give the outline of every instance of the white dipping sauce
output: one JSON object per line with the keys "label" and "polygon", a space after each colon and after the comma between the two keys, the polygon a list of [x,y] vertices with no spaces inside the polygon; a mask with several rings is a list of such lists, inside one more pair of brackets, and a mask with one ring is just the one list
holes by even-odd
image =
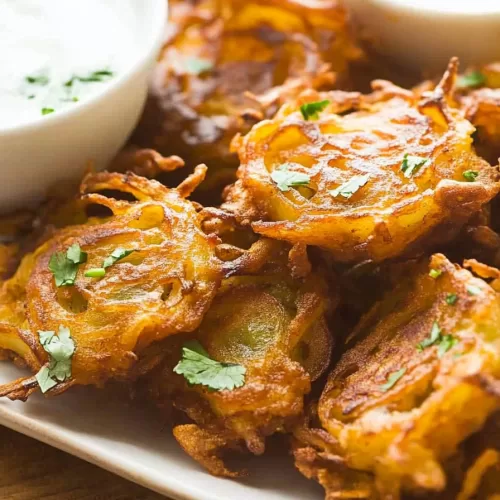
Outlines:
{"label": "white dipping sauce", "polygon": [[136,34],[131,30],[134,25],[134,13],[129,3],[122,0],[0,0],[0,129],[39,119],[68,107],[77,106],[79,102],[99,93],[116,78],[127,69],[128,62],[135,60]]}

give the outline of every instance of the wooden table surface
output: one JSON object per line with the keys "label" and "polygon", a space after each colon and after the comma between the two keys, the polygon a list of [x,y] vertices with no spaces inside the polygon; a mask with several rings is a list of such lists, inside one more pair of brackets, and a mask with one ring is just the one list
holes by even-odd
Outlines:
{"label": "wooden table surface", "polygon": [[27,437],[0,426],[0,500],[165,500],[165,497],[138,486],[86,462]]}

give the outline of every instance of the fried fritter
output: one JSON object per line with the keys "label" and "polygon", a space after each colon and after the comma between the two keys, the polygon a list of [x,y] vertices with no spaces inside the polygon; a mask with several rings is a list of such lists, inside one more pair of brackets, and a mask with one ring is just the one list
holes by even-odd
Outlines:
{"label": "fried fritter", "polygon": [[[227,468],[223,460],[223,454],[229,450],[242,450],[246,447],[252,453],[259,455],[264,452],[265,438],[276,432],[283,432],[302,415],[304,397],[310,390],[310,383],[318,378],[328,366],[333,343],[325,320],[333,305],[324,282],[318,272],[309,272],[305,278],[293,278],[286,265],[288,246],[281,243],[264,239],[256,242],[232,264],[239,275],[226,279],[194,337],[214,360],[244,366],[246,370],[244,385],[228,390],[215,391],[201,385],[189,385],[184,378],[173,373],[173,366],[181,357],[180,345],[160,372],[154,371],[149,376],[149,395],[159,406],[168,407],[172,404],[187,415],[194,423],[174,426],[174,435],[184,449],[213,474],[232,477],[242,474]],[[297,250],[291,258],[300,260]],[[305,267],[299,263],[294,269]]]}
{"label": "fried fritter", "polygon": [[497,164],[500,156],[500,63],[494,63],[483,66],[478,72],[469,71],[468,74],[472,74],[477,75],[477,84],[463,89],[459,89],[457,96],[458,104],[465,112],[467,118],[477,128],[474,137],[474,144],[480,154],[486,158],[492,164]]}
{"label": "fried fritter", "polygon": [[[0,334],[0,348],[14,352],[35,371],[47,362],[47,354],[40,343],[39,331],[57,331],[61,326],[69,329],[76,346],[72,362],[72,377],[56,386],[51,392],[60,392],[73,384],[90,384],[101,386],[109,379],[128,379],[142,354],[152,343],[174,334],[193,331],[197,328],[217,291],[223,274],[222,263],[216,256],[215,248],[219,241],[216,236],[206,235],[201,228],[202,218],[193,205],[185,199],[203,178],[206,167],[200,168],[176,189],[168,189],[158,183],[132,174],[102,173],[87,176],[81,186],[81,201],[87,205],[103,207],[110,213],[104,217],[91,219],[88,223],[60,229],[32,254],[26,256],[14,277],[3,283],[0,293],[0,310],[1,330],[8,333]],[[57,286],[51,269],[53,256],[76,244],[88,255],[86,261],[80,265],[73,286]],[[38,386],[34,377],[2,387],[0,392],[14,398],[23,399]],[[118,248],[127,250],[120,261],[107,267],[103,277],[86,277],[86,270],[103,267],[103,262]]]}
{"label": "fried fritter", "polygon": [[[500,341],[497,332],[500,319],[500,300],[497,294],[487,283],[448,261],[443,255],[435,254],[428,263],[420,264],[412,275],[396,289],[389,293],[364,316],[350,337],[350,346],[333,370],[319,402],[318,414],[322,427],[331,434],[330,441],[323,437],[316,444],[324,459],[339,456],[338,465],[360,472],[368,492],[363,498],[399,498],[399,492],[443,491],[446,485],[443,462],[455,453],[459,444],[473,433],[481,429],[486,420],[500,407]],[[330,463],[330,469],[323,464],[323,484],[330,484],[328,471],[336,469]],[[374,494],[369,488],[369,477],[374,474]],[[309,437],[302,441],[315,442]]]}
{"label": "fried fritter", "polygon": [[190,167],[202,161],[209,166],[209,177],[202,190],[232,182],[238,162],[236,156],[229,151],[230,141],[237,132],[246,131],[257,121],[274,113],[279,105],[304,89],[331,85],[333,77],[326,62],[336,71],[344,71],[348,60],[359,56],[350,35],[345,12],[335,0],[324,0],[308,3],[295,0],[183,0],[170,1],[171,20],[165,44],[155,71],[147,107],[132,141],[139,145],[153,148],[164,154],[179,154]]}
{"label": "fried fritter", "polygon": [[[327,93],[307,92],[298,100],[285,105],[273,120],[260,122],[246,136],[234,142],[241,161],[236,185],[226,193],[227,206],[244,219],[255,220],[252,226],[256,232],[271,238],[318,246],[330,251],[336,260],[346,262],[377,261],[419,250],[449,239],[467,219],[499,191],[498,171],[476,155],[471,146],[473,128],[460,111],[449,106],[458,62],[453,60],[438,87],[432,92],[420,96],[384,81],[374,81],[375,92],[367,96],[337,91]],[[304,119],[302,106],[318,106],[325,108],[316,118]],[[467,171],[473,171],[474,181],[467,178]],[[278,178],[292,184],[283,186]]]}

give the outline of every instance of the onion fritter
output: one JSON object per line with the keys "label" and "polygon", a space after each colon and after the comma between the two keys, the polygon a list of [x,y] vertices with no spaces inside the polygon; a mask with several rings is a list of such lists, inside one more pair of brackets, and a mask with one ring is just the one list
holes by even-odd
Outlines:
{"label": "onion fritter", "polygon": [[153,148],[164,154],[179,154],[190,167],[202,161],[209,166],[209,186],[231,182],[238,164],[236,155],[229,152],[230,141],[237,132],[247,131],[252,124],[266,116],[270,116],[285,99],[298,94],[300,90],[312,87],[331,86],[333,77],[326,62],[336,71],[344,71],[347,60],[360,56],[350,37],[345,12],[335,0],[324,0],[308,3],[296,0],[178,0],[170,2],[171,22],[164,47],[155,71],[146,110],[133,139],[136,144]]}
{"label": "onion fritter", "polygon": [[479,153],[487,159],[491,164],[497,164],[500,153],[500,63],[493,63],[482,67],[478,72],[473,72],[469,71],[468,74],[477,75],[478,83],[471,88],[461,89],[457,95],[457,99],[460,107],[464,110],[467,118],[476,128],[474,143]]}
{"label": "onion fritter", "polygon": [[[297,101],[286,104],[273,120],[260,122],[246,136],[235,141],[241,162],[238,184],[227,192],[228,204],[243,218],[256,218],[255,213],[245,211],[249,202],[257,208],[258,220],[252,224],[255,231],[268,237],[319,246],[330,251],[336,260],[345,261],[381,260],[424,248],[450,238],[467,219],[499,191],[498,171],[476,155],[471,146],[473,128],[460,111],[449,106],[458,63],[454,59],[437,88],[421,96],[383,81],[374,82],[375,93],[367,96],[336,91],[327,93],[307,92]],[[326,107],[316,120],[305,120],[298,108],[319,103]],[[299,187],[280,185],[276,176],[287,173],[301,179]],[[467,177],[469,171],[474,172],[474,182]],[[243,208],[238,209],[238,198],[242,198]]]}
{"label": "onion fritter", "polygon": [[[228,469],[221,458],[225,451],[246,448],[258,456],[264,452],[265,438],[276,432],[282,432],[301,416],[304,396],[310,391],[310,383],[319,377],[328,366],[333,343],[325,319],[332,305],[324,282],[318,273],[312,271],[304,279],[294,279],[285,265],[289,248],[281,243],[264,240],[258,241],[238,259],[243,265],[239,272],[250,271],[254,258],[263,264],[251,273],[226,279],[194,337],[214,360],[238,364],[246,368],[244,385],[230,390],[213,391],[201,385],[188,385],[184,378],[173,373],[173,364],[180,359],[180,345],[175,356],[171,356],[161,372],[156,371],[149,374],[149,395],[160,406],[169,407],[170,403],[187,414],[194,423],[174,426],[174,435],[186,452],[214,474],[233,477],[242,474]],[[248,253],[257,254],[249,259]]]}
{"label": "onion fritter", "polygon": [[[168,189],[156,182],[131,174],[103,173],[87,176],[81,186],[82,203],[107,209],[110,215],[99,219],[90,219],[87,224],[66,227],[58,231],[32,254],[25,257],[16,275],[2,285],[0,304],[1,327],[10,334],[0,334],[0,348],[13,351],[35,370],[47,362],[47,354],[40,344],[38,331],[58,331],[60,325],[69,329],[76,346],[72,362],[72,378],[55,387],[51,392],[59,392],[73,384],[92,384],[101,386],[109,379],[128,379],[140,355],[152,343],[173,334],[193,331],[198,327],[220,284],[223,273],[222,262],[216,257],[215,248],[219,241],[217,237],[207,235],[201,230],[202,218],[193,204],[185,199],[203,178],[206,167],[199,167],[196,173],[175,189]],[[73,286],[57,286],[49,265],[53,254],[65,251],[76,243],[89,257],[80,266]],[[85,277],[86,270],[102,267],[103,263],[117,248],[134,251],[107,269],[103,278]],[[27,381],[2,387],[1,392],[12,397],[25,398],[37,384],[32,377]],[[110,198],[118,193],[120,198],[129,197],[132,201]]]}
{"label": "onion fritter", "polygon": [[498,329],[500,318],[500,300],[496,292],[483,281],[451,263],[443,255],[435,254],[428,265],[420,266],[413,277],[386,296],[364,316],[350,338],[355,344],[342,357],[332,372],[319,402],[318,413],[322,425],[333,437],[332,448],[351,469],[374,474],[376,487],[381,498],[398,498],[400,488],[406,491],[432,490],[441,491],[447,485],[442,463],[455,453],[458,445],[473,433],[481,429],[486,420],[499,408],[500,344]]}

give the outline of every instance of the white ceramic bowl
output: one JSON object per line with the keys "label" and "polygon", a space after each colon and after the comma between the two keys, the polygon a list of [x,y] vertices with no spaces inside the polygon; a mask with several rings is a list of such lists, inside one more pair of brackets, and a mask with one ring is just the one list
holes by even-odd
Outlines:
{"label": "white ceramic bowl", "polygon": [[131,26],[130,30],[135,30],[141,45],[126,70],[98,94],[83,101],[74,107],[65,109],[30,123],[0,129],[0,212],[6,212],[33,205],[43,199],[48,189],[62,181],[75,180],[81,177],[90,160],[96,169],[103,169],[125,142],[138,121],[147,94],[149,74],[162,43],[167,15],[167,0],[122,0],[129,2],[134,9],[135,26]]}
{"label": "white ceramic bowl", "polygon": [[443,70],[451,56],[459,56],[462,69],[471,64],[480,64],[500,59],[500,0],[344,0],[363,35],[367,35],[373,42],[378,52],[390,57],[409,69],[434,72]]}

